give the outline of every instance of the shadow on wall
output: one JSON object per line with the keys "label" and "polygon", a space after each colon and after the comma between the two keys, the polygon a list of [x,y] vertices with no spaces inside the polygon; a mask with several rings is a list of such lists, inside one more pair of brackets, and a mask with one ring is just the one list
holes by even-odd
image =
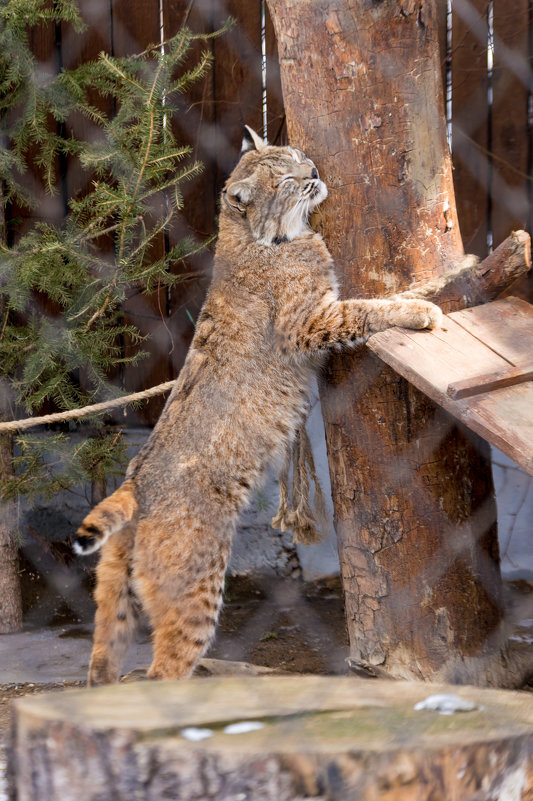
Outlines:
{"label": "shadow on wall", "polygon": [[503,576],[508,579],[525,579],[533,582],[533,525],[533,476],[528,475],[505,455],[496,449],[492,449],[493,474],[497,501],[500,550]]}
{"label": "shadow on wall", "polygon": [[[293,545],[291,532],[272,531],[270,522],[276,511],[278,502],[278,485],[273,472],[242,517],[233,547],[229,570],[231,575],[252,575],[256,573],[273,573],[280,576],[303,577],[307,581],[340,573],[336,539],[333,527],[333,512],[323,425],[318,396],[314,393],[315,400],[308,423],[308,428],[317,469],[327,501],[329,518],[322,543],[309,546]],[[533,477],[528,475],[505,455],[494,449],[492,453],[494,479],[498,510],[499,541],[504,578],[533,580],[533,550],[531,546],[531,521],[533,517]],[[89,509],[88,496],[82,489],[78,494],[66,493],[56,496],[48,503],[28,508],[21,504],[19,525],[22,532],[35,531],[48,541],[68,540]],[[132,429],[125,433],[130,441],[129,452],[132,456],[148,437],[148,429]]]}

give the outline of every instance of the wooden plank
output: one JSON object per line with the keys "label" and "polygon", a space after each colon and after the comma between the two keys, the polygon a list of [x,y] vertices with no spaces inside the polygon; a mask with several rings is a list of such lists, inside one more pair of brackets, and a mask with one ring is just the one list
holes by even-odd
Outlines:
{"label": "wooden plank", "polygon": [[221,23],[230,15],[236,19],[236,23],[228,34],[214,42],[215,64],[214,85],[217,132],[217,161],[218,169],[217,184],[219,190],[235,164],[240,151],[244,124],[248,124],[262,134],[261,11],[261,0],[254,0],[244,3],[240,0],[228,0],[217,12],[216,22]]}
{"label": "wooden plank", "polygon": [[492,392],[468,398],[454,400],[447,393],[448,385],[472,378],[473,368],[478,373],[498,372],[531,359],[533,348],[533,308],[522,301],[507,299],[449,315],[446,319],[445,328],[432,331],[414,331],[403,329],[391,329],[374,335],[368,342],[368,347],[395,370],[448,412],[505,453],[528,472],[533,474],[533,383],[529,381],[515,386],[497,389]]}
{"label": "wooden plank", "polygon": [[468,3],[458,1],[452,5],[452,149],[457,210],[460,227],[466,252],[483,257],[487,255],[488,216],[489,200],[489,162],[487,157],[489,146],[488,74],[487,70],[488,0],[472,0]]}
{"label": "wooden plank", "polygon": [[[530,359],[533,352],[531,305],[521,299],[510,297],[503,300],[452,313],[449,317],[473,336],[482,342],[486,343],[506,361],[515,366],[526,362]],[[472,362],[477,372],[481,365]]]}
{"label": "wooden plank", "polygon": [[[494,22],[495,36],[492,125],[492,224],[494,244],[498,245],[509,231],[521,227],[531,230],[531,140],[531,129],[529,120],[531,43],[532,28],[529,19],[532,7],[531,0],[510,0],[504,4],[494,2]],[[533,302],[533,274],[522,278],[512,289],[512,293]]]}
{"label": "wooden plank", "polygon": [[[214,233],[217,214],[216,149],[217,135],[213,89],[215,65],[200,82],[190,87],[185,95],[174,98],[171,122],[178,145],[191,145],[192,151],[191,160],[200,160],[204,165],[204,173],[181,186],[184,202],[183,209],[173,220],[167,238],[167,247],[171,248],[182,238],[191,237],[200,243]],[[166,321],[169,333],[169,368],[172,375],[177,375],[183,363],[194,332],[194,323],[204,299],[206,285],[212,262],[212,253],[206,249],[188,258],[184,264],[176,265],[175,271],[184,279],[172,287],[168,294],[168,316]],[[213,0],[192,4],[187,0],[163,0],[164,39],[174,36],[184,24],[196,33],[210,33],[214,26],[213,17],[214,8]],[[213,53],[214,43],[197,41],[193,45],[180,71],[192,68],[197,64],[203,51],[210,49]]]}
{"label": "wooden plank", "polygon": [[530,80],[530,70],[528,58],[529,0],[505,0],[505,2],[494,2],[494,34],[495,38],[493,80],[492,135],[491,147],[492,155],[492,225],[494,246],[498,245],[512,230],[526,227],[529,214],[528,185],[528,96]]}
{"label": "wooden plank", "polygon": [[476,371],[494,372],[507,367],[507,362],[482,343],[465,333],[463,328],[447,317],[444,329],[422,332],[405,329],[390,329],[375,335],[369,340],[368,347],[395,370],[425,393],[438,402],[447,392],[448,384],[468,379],[472,373],[472,365],[476,365]]}
{"label": "wooden plank", "polygon": [[141,52],[150,44],[160,43],[160,25],[159,0],[111,0],[113,23],[113,55],[118,57]]}
{"label": "wooden plank", "polygon": [[[533,382],[529,382],[512,387],[498,390],[487,395],[473,397],[473,399],[450,403],[466,404],[462,418],[463,422],[500,450],[505,453],[528,473],[533,476]],[[447,411],[454,413],[450,406]]]}
{"label": "wooden plank", "polygon": [[[21,237],[29,232],[39,223],[44,223],[61,229],[64,224],[66,209],[66,184],[63,173],[64,159],[56,159],[52,169],[55,188],[54,194],[49,192],[43,170],[36,162],[38,147],[32,147],[25,155],[27,170],[18,176],[20,183],[34,200],[34,206],[30,209],[17,203],[9,204],[6,213],[8,244],[16,244]],[[59,72],[61,61],[61,43],[60,30],[52,23],[32,26],[29,31],[29,46],[36,60],[35,71],[36,80],[45,83]],[[39,309],[39,315],[47,316],[51,319],[58,318],[61,312],[61,307],[46,294],[34,291],[34,302]],[[57,407],[52,400],[47,399],[38,410],[42,414],[57,411]],[[47,130],[60,133],[63,126],[49,115]]]}
{"label": "wooden plank", "polygon": [[[61,30],[61,58],[65,69],[74,69],[82,64],[97,59],[101,52],[111,53],[113,48],[112,35],[112,20],[110,0],[78,0],[80,15],[88,26],[84,32],[76,33],[70,25],[63,24]],[[90,189],[93,176],[88,170],[82,168],[77,158],[68,158],[65,164],[67,193],[69,198],[84,196]],[[67,137],[87,142],[102,140],[102,130],[84,115],[74,113],[69,116],[65,126]],[[111,98],[103,98],[101,94],[89,89],[88,94],[90,102],[103,112],[110,115],[114,109]],[[103,242],[99,243],[108,253],[112,253],[112,241],[110,237],[105,247]]]}
{"label": "wooden plank", "polygon": [[[142,347],[150,355],[133,368],[125,367],[123,374],[122,387],[128,392],[138,391],[171,379],[168,360],[169,342],[168,332],[166,327],[167,305],[166,288],[161,288],[145,296],[133,287],[123,306],[126,320],[133,322],[143,334],[149,337]],[[159,43],[161,35],[160,26],[159,0],[112,0],[113,31],[112,54],[119,57],[143,51],[150,44]],[[166,398],[162,396],[144,403],[140,409],[127,409],[121,421],[132,425],[155,424]],[[155,260],[165,252],[165,241],[163,233],[150,250],[150,258]],[[124,352],[127,357],[138,349],[125,337]],[[163,209],[157,207],[157,203],[163,204],[163,197],[154,200],[154,219]]]}
{"label": "wooden plank", "polygon": [[[65,69],[74,69],[83,64],[96,59],[101,52],[111,53],[112,49],[112,23],[110,0],[79,0],[78,4],[80,15],[88,27],[82,33],[76,33],[70,24],[62,23],[61,28],[61,60]],[[69,202],[72,198],[80,199],[91,190],[94,177],[92,172],[82,167],[77,157],[68,156],[62,160],[63,177]],[[91,121],[88,117],[77,112],[72,112],[65,123],[65,137],[87,142],[95,142],[103,138],[102,129]],[[110,234],[98,240],[98,256],[105,264],[112,264],[114,256],[114,240]],[[104,114],[109,115],[113,114],[113,103],[111,98],[105,98],[93,89],[88,89],[87,93],[90,102]],[[83,391],[89,391],[94,388],[84,368],[78,370],[78,379],[80,387]],[[108,378],[111,383],[117,383],[119,370],[108,372]]]}
{"label": "wooden plank", "polygon": [[[9,244],[15,243],[25,234],[32,230],[37,222],[44,222],[51,225],[61,226],[64,220],[65,208],[65,196],[58,168],[55,175],[58,191],[53,194],[48,192],[41,168],[35,164],[36,148],[31,148],[26,155],[27,170],[18,176],[18,181],[35,201],[35,206],[30,209],[15,202],[9,205],[6,211],[7,231]],[[32,26],[29,31],[29,46],[36,60],[36,74],[42,82],[58,74],[60,59],[59,45],[56,28],[53,23]],[[57,130],[59,123],[50,119],[49,130]]]}
{"label": "wooden plank", "polygon": [[266,58],[267,120],[267,136],[270,143],[278,145],[285,144],[288,140],[286,125],[277,43],[274,28],[268,7],[265,2],[265,36]]}
{"label": "wooden plank", "polygon": [[521,367],[509,368],[498,371],[476,376],[449,384],[447,391],[448,396],[455,400],[460,399],[506,387],[513,386],[528,381],[533,380],[533,362]]}
{"label": "wooden plank", "polygon": [[[216,136],[214,131],[215,113],[213,94],[214,66],[202,80],[192,85],[184,96],[174,96],[169,112],[169,122],[179,145],[189,145],[192,149],[192,159],[199,159],[205,166],[203,174],[191,182],[185,183],[181,187],[184,199],[184,206],[175,230],[170,230],[169,243],[170,247],[186,233],[194,233],[201,239],[213,233],[215,215],[217,211],[217,197],[214,176],[216,168]],[[184,24],[195,33],[210,33],[213,27],[209,3],[192,4],[187,0],[162,0],[163,20],[163,35],[166,40],[175,36]],[[198,65],[202,53],[207,50],[213,51],[213,41],[198,41],[193,43],[177,74],[182,73]],[[206,265],[202,259],[195,265],[199,270]]]}

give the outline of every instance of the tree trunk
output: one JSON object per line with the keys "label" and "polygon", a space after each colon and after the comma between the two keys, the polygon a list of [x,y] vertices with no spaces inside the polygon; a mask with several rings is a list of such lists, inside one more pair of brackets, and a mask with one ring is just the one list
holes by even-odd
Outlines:
{"label": "tree trunk", "polygon": [[[0,501],[0,634],[18,632],[22,627],[22,602],[18,569],[18,543],[16,533],[16,511],[14,503],[10,501],[4,503]],[[0,479],[4,480],[12,476],[12,437],[8,435],[0,435]],[[0,240],[5,243],[7,239],[3,182],[0,181]],[[3,413],[5,404],[0,398],[0,421],[6,417]],[[3,312],[3,304],[0,299],[0,312]]]}
{"label": "tree trunk", "polygon": [[[20,585],[18,571],[18,544],[16,534],[16,513],[15,504],[11,501],[0,502],[0,634],[12,633],[20,630],[22,626],[22,607]],[[8,435],[0,435],[0,475],[4,478],[11,476],[12,444],[12,438]]]}
{"label": "tree trunk", "polygon": [[[503,644],[502,599],[495,508],[488,446],[476,436],[455,426],[448,416],[365,349],[357,353],[332,357],[320,388],[353,664],[366,671],[407,678],[436,679],[483,684],[506,682],[500,669]],[[315,161],[331,193],[316,220],[335,259],[343,296],[383,296],[439,276],[462,260],[463,249],[457,221],[443,110],[435,0],[400,0],[384,2],[333,0],[327,4],[294,0],[268,0],[276,30],[289,137]]]}

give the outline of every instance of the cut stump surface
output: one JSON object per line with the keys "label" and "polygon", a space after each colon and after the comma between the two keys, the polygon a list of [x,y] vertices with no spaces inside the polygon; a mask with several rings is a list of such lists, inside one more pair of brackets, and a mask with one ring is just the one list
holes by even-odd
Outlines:
{"label": "cut stump surface", "polygon": [[[125,801],[170,798],[227,801],[291,801],[311,796],[329,800],[398,801],[455,798],[467,801],[489,798],[528,798],[533,790],[533,697],[524,693],[403,682],[363,681],[349,677],[247,677],[133,684],[24,699],[17,703],[12,742],[12,790],[17,801]],[[446,716],[427,708],[416,712],[415,705],[436,693],[451,693],[474,708]]]}

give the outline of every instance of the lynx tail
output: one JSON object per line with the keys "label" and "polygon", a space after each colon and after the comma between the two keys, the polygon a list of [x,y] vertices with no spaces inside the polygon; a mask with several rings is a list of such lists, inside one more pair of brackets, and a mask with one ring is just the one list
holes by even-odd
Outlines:
{"label": "lynx tail", "polygon": [[74,552],[81,555],[87,555],[99,549],[110,536],[119,531],[134,519],[137,513],[137,505],[134,494],[134,489],[131,482],[125,481],[115,492],[100,503],[85,517],[77,531],[72,545]]}

